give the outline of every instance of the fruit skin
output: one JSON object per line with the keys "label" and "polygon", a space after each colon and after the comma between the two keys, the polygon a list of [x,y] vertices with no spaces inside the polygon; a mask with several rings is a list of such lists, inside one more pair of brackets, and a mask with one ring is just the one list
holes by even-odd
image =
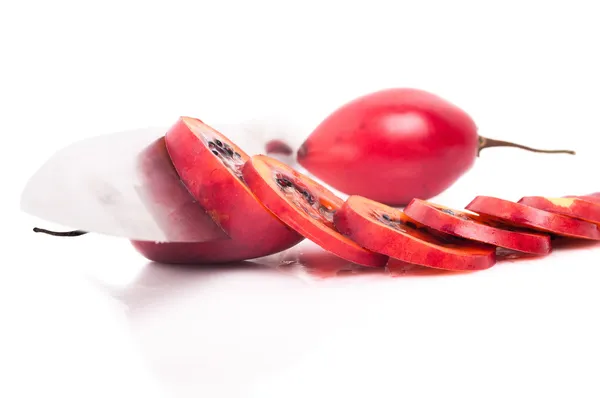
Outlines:
{"label": "fruit skin", "polygon": [[191,194],[225,232],[237,243],[232,246],[225,246],[224,250],[239,250],[244,256],[230,253],[228,258],[251,256],[272,254],[290,248],[305,239],[278,219],[266,208],[258,200],[245,183],[229,170],[218,157],[214,155],[201,138],[201,134],[207,134],[228,144],[240,155],[239,163],[243,164],[250,157],[224,136],[198,119],[182,116],[166,133],[165,140],[168,152],[172,162],[183,182]]}
{"label": "fruit skin", "polygon": [[575,218],[588,221],[595,223],[600,224],[600,204],[596,203],[585,198],[572,197],[568,198],[554,198],[538,196],[527,196],[520,199],[518,203],[524,204],[536,208],[550,212],[561,214]]}
{"label": "fruit skin", "polygon": [[156,222],[165,233],[166,239],[175,241],[200,242],[229,239],[228,235],[213,220],[190,194],[181,181],[168,155],[165,143],[165,138],[161,137],[145,148],[136,158],[137,172],[140,181],[138,192],[145,206],[153,216]]}
{"label": "fruit skin", "polygon": [[600,193],[590,193],[592,194],[580,195],[576,195],[564,196],[567,198],[577,198],[585,200],[591,202],[595,203],[600,204]]}
{"label": "fruit skin", "polygon": [[[404,210],[409,217],[435,230],[449,234],[513,250],[532,254],[545,255],[551,253],[551,240],[548,234],[510,230],[509,226],[501,226],[496,223],[491,223],[475,214],[467,213],[426,202],[415,198]],[[442,210],[454,212],[455,215],[448,214]]]}
{"label": "fruit skin", "polygon": [[268,141],[265,145],[265,150],[266,154],[279,154],[288,156],[293,154],[293,150],[290,145],[282,140],[276,139]]}
{"label": "fruit skin", "polygon": [[498,198],[486,196],[478,196],[466,206],[466,209],[487,217],[491,217],[495,220],[517,227],[525,227],[557,235],[576,238],[596,240],[600,240],[600,231],[595,224],[556,213],[549,212],[525,205]]}
{"label": "fruit skin", "polygon": [[350,196],[334,216],[335,224],[338,230],[361,245],[371,250],[391,256],[388,264],[398,264],[397,260],[429,267],[456,271],[461,270],[482,270],[492,267],[496,262],[495,247],[468,241],[463,241],[459,247],[444,246],[441,240],[436,239],[425,232],[416,233],[410,237],[374,219],[370,214],[371,209],[378,209],[396,219],[408,219],[401,210],[395,209],[359,196]]}
{"label": "fruit skin", "polygon": [[274,170],[281,173],[291,180],[298,181],[318,200],[325,200],[332,209],[336,209],[343,205],[342,200],[315,181],[277,160],[265,155],[255,155],[243,166],[243,174],[245,181],[262,203],[286,224],[326,250],[348,261],[368,267],[382,267],[386,265],[388,257],[382,254],[367,250],[329,226],[312,218],[289,201],[273,179]]}
{"label": "fruit skin", "polygon": [[208,242],[174,242],[162,243],[147,241],[130,241],[134,248],[148,260],[168,264],[186,264],[193,265],[225,263],[254,259],[276,253],[280,251],[280,246],[278,242],[268,242],[268,239],[263,239],[266,241],[260,244],[252,245],[234,240],[223,240]]}
{"label": "fruit skin", "polygon": [[297,161],[307,170],[334,188],[347,194],[360,195],[389,205],[400,206],[407,204],[413,198],[428,199],[442,192],[450,186],[474,164],[479,148],[479,140],[476,124],[466,112],[437,95],[421,90],[409,88],[394,88],[374,92],[355,99],[336,110],[320,123],[298,150]]}

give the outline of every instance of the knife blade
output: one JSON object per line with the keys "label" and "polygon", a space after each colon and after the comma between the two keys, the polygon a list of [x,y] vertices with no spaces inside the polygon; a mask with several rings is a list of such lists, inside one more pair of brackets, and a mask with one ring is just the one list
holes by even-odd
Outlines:
{"label": "knife blade", "polygon": [[164,141],[165,127],[151,127],[112,133],[82,140],[66,147],[50,157],[26,184],[21,197],[21,210],[30,215],[74,229],[131,239],[164,242],[198,242],[222,239],[229,239],[227,235],[210,217],[190,194],[180,180],[169,158]]}

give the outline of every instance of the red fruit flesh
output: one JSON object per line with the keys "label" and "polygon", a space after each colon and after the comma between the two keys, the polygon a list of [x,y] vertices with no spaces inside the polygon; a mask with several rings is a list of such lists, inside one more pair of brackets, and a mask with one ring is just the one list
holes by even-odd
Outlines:
{"label": "red fruit flesh", "polygon": [[600,223],[600,204],[594,202],[583,198],[552,198],[537,196],[528,196],[519,200],[519,203],[543,210],[564,215],[571,217],[596,223]]}
{"label": "red fruit flesh", "polygon": [[363,196],[389,205],[402,206],[414,198],[427,199],[437,195],[449,187],[473,165],[480,150],[487,147],[510,146],[537,152],[560,153],[574,153],[570,151],[544,151],[478,136],[476,123],[466,112],[443,98],[422,90],[406,88],[394,88],[370,93],[347,103],[333,112],[318,125],[297,152],[297,162],[314,175],[334,188],[347,194]]}
{"label": "red fruit flesh", "polygon": [[498,222],[517,227],[524,227],[544,232],[567,237],[596,240],[600,240],[600,231],[595,224],[556,213],[549,212],[525,205],[497,198],[485,196],[478,196],[470,203],[465,208],[480,215]]}
{"label": "red fruit flesh", "polygon": [[450,270],[477,270],[486,269],[494,265],[496,261],[494,246],[481,244],[447,235],[436,233],[415,222],[400,210],[382,204],[359,196],[350,196],[334,217],[335,224],[338,230],[362,246],[376,252],[380,252],[400,261],[434,268]]}
{"label": "red fruit flesh", "polygon": [[326,250],[344,259],[354,263],[372,267],[384,267],[388,258],[381,254],[372,252],[363,248],[353,241],[337,232],[333,223],[333,215],[343,205],[343,201],[321,185],[304,175],[277,160],[264,155],[255,155],[245,165],[243,169],[243,176],[247,184],[266,207],[292,228]]}
{"label": "red fruit flesh", "polygon": [[493,222],[474,213],[452,209],[439,205],[417,199],[413,199],[404,210],[409,217],[426,226],[441,232],[492,245],[526,253],[542,255],[549,254],[551,250],[550,235],[530,232]]}
{"label": "red fruit flesh", "polygon": [[283,223],[261,204],[243,181],[241,170],[243,165],[250,157],[224,136],[198,119],[181,117],[166,134],[165,138],[167,149],[173,164],[183,182],[191,194],[225,232],[245,250],[253,249],[253,253],[271,254],[291,247],[302,241],[303,237]]}
{"label": "red fruit flesh", "polygon": [[191,195],[181,181],[168,155],[164,137],[160,137],[137,156],[138,175],[141,183],[138,188],[138,192],[149,212],[153,215],[156,222],[164,232],[167,240],[193,242],[202,242],[226,239],[230,237],[213,220]]}

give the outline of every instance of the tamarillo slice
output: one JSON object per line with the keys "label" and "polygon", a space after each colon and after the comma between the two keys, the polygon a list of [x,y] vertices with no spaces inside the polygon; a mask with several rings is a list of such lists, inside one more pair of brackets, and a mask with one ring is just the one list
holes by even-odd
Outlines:
{"label": "tamarillo slice", "polygon": [[299,234],[277,218],[262,204],[245,183],[242,174],[242,167],[249,157],[243,150],[225,136],[198,119],[189,117],[180,117],[176,123],[168,130],[165,136],[166,147],[172,162],[182,181],[190,193],[232,240],[237,242],[235,247],[246,255],[251,252],[253,257],[265,256],[288,249],[303,240],[303,236]]}
{"label": "tamarillo slice", "polygon": [[496,262],[496,251],[494,246],[479,243],[438,233],[430,230],[410,218],[400,210],[357,195],[349,197],[338,211],[334,214],[334,223],[339,231],[365,248],[388,255],[390,259],[389,264],[409,263],[428,267],[455,271],[464,270],[482,270],[492,267]]}
{"label": "tamarillo slice", "polygon": [[334,215],[345,202],[320,184],[303,174],[275,159],[265,155],[254,155],[244,166],[242,171],[244,179],[250,188],[266,207],[289,226],[324,249],[348,261],[368,267],[382,267],[386,265],[388,257],[382,254],[373,252],[364,248],[349,238],[339,233],[335,228],[333,220]]}
{"label": "tamarillo slice", "polygon": [[448,234],[521,252],[538,255],[545,255],[551,253],[551,242],[550,235],[495,222],[470,211],[462,211],[450,208],[415,198],[406,207],[404,211],[409,217],[430,228]]}
{"label": "tamarillo slice", "polygon": [[551,197],[535,196],[527,196],[520,199],[518,202],[519,203],[550,212],[561,214],[575,218],[592,222],[600,225],[600,203],[596,203],[588,198],[570,197],[555,198]]}
{"label": "tamarillo slice", "polygon": [[526,205],[494,197],[484,196],[478,196],[466,206],[466,209],[474,212],[482,216],[504,224],[516,227],[523,227],[556,235],[568,237],[595,240],[600,240],[600,231],[597,225],[586,221],[577,219],[567,216],[542,210]]}

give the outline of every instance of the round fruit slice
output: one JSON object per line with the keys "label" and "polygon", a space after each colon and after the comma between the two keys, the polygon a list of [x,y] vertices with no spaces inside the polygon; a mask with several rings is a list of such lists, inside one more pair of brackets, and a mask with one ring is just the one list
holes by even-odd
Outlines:
{"label": "round fruit slice", "polygon": [[519,203],[543,210],[568,216],[596,223],[600,223],[600,204],[592,202],[588,199],[573,197],[556,198],[537,196],[527,196],[519,200]]}
{"label": "round fruit slice", "polygon": [[253,253],[272,254],[294,246],[304,238],[281,221],[262,205],[246,185],[241,174],[242,167],[249,157],[229,139],[198,119],[182,116],[166,133],[165,140],[168,152],[172,162],[183,182],[191,194],[213,219],[237,243],[238,247]]}
{"label": "round fruit slice", "polygon": [[292,228],[326,250],[348,261],[366,266],[381,267],[387,263],[388,257],[368,250],[336,231],[333,221],[334,214],[344,204],[343,200],[339,198],[320,184],[277,160],[264,155],[255,155],[243,166],[243,176],[247,184],[266,207]]}
{"label": "round fruit slice", "polygon": [[426,226],[441,232],[472,240],[526,253],[542,255],[550,253],[551,249],[550,236],[546,234],[536,233],[494,222],[471,212],[456,210],[414,198],[404,210],[409,217]]}
{"label": "round fruit slice", "polygon": [[600,240],[600,231],[595,224],[556,213],[549,212],[525,205],[498,198],[486,196],[477,196],[473,201],[466,206],[467,209],[487,218],[515,227],[525,227],[540,231],[562,236],[569,237],[596,240]]}
{"label": "round fruit slice", "polygon": [[350,196],[339,210],[335,213],[334,221],[338,230],[365,248],[388,255],[391,263],[395,259],[405,262],[434,268],[450,270],[480,270],[489,268],[496,263],[495,247],[437,233],[428,229],[412,220],[400,210],[360,196]]}

